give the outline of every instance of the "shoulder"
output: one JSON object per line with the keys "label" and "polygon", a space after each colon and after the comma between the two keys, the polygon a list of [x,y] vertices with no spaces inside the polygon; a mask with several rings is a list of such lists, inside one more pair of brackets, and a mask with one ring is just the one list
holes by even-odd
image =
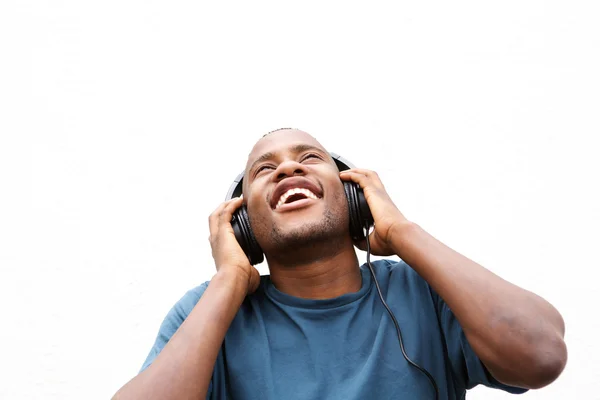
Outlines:
{"label": "shoulder", "polygon": [[161,323],[155,342],[148,355],[140,371],[140,372],[149,366],[164,347],[193,309],[208,286],[209,282],[205,282],[189,290],[173,305]]}
{"label": "shoulder", "polygon": [[[380,259],[371,262],[376,275],[377,280],[382,287],[384,286],[394,288],[393,292],[398,296],[411,298],[420,297],[429,301],[432,297],[431,288],[427,282],[409,265],[404,261],[400,259]],[[368,269],[368,265],[364,264],[361,268]]]}
{"label": "shoulder", "polygon": [[[376,270],[383,270],[388,271],[391,273],[410,273],[410,271],[414,272],[410,266],[406,262],[401,259],[396,259],[382,258],[372,261],[371,263]],[[362,266],[368,268],[366,263]]]}
{"label": "shoulder", "polygon": [[208,286],[210,282],[211,281],[205,281],[205,282],[187,291],[185,295],[184,294],[184,298],[194,299],[199,300],[200,298],[203,294]]}
{"label": "shoulder", "polygon": [[[404,261],[400,259],[396,260],[390,259],[379,259],[371,263],[375,271],[377,278],[384,278],[398,280],[398,279],[422,285],[427,285],[426,281],[419,275]],[[361,268],[368,268],[368,266],[365,262]]]}

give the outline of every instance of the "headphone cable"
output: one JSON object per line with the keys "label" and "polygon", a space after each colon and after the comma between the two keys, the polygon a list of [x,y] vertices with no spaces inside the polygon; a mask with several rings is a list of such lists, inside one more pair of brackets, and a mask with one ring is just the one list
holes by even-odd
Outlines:
{"label": "headphone cable", "polygon": [[375,283],[381,301],[391,317],[396,329],[401,350],[402,354],[409,364],[416,368],[424,374],[426,375],[429,380],[435,391],[435,399],[439,400],[439,390],[435,381],[432,375],[425,369],[421,367],[411,360],[407,355],[404,348],[401,330],[397,321],[393,313],[387,304],[384,299],[378,282],[373,268],[370,261],[370,248],[369,233],[367,229],[366,231],[367,259],[367,263],[369,267],[370,271]]}

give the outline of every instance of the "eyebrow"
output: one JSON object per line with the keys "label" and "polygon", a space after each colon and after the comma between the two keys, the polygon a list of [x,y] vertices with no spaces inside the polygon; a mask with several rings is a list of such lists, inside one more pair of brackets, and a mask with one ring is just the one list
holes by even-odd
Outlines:
{"label": "eyebrow", "polygon": [[[316,151],[323,154],[323,150],[315,146],[306,144],[297,144],[291,148],[291,151],[296,154],[309,150]],[[275,158],[277,153],[272,152],[268,152],[263,154],[254,161],[251,167],[248,172],[253,171],[256,165],[262,162]]]}

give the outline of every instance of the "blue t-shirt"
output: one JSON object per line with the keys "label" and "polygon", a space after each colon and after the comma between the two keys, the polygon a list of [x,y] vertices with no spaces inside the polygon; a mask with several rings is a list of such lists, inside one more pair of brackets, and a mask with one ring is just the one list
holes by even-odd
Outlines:
{"label": "blue t-shirt", "polygon": [[[246,298],[228,330],[216,361],[207,399],[332,399],[435,399],[434,389],[425,375],[407,362],[402,354],[394,324],[381,302],[367,265],[362,265],[362,288],[357,292],[326,300],[303,299],[288,295],[278,290],[267,276],[262,276],[259,290]],[[501,384],[492,377],[471,348],[460,325],[447,305],[418,274],[403,261],[378,260],[372,263],[384,297],[399,323],[406,353],[416,363],[433,375],[440,392],[440,399],[464,399],[467,390],[479,384],[513,393],[522,393],[527,390]],[[141,369],[149,366],[197,303],[210,282],[206,282],[185,294],[170,311],[161,326],[155,343]]]}

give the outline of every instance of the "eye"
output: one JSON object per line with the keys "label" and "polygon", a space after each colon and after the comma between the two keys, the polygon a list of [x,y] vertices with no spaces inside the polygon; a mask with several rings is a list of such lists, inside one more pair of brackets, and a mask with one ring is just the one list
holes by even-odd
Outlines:
{"label": "eye", "polygon": [[256,169],[255,174],[256,175],[260,173],[262,171],[268,168],[271,168],[272,170],[273,167],[269,165],[264,165],[260,166],[260,167]]}
{"label": "eye", "polygon": [[304,156],[303,155],[302,161],[304,161],[311,158],[321,159],[322,158],[318,155],[314,153],[309,153]]}

